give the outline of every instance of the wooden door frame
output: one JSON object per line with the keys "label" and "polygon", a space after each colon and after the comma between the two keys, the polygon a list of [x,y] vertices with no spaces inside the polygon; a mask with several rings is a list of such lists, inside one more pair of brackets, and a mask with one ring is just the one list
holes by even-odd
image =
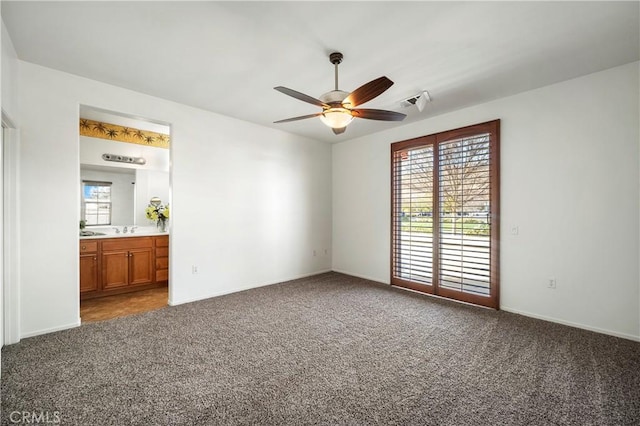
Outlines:
{"label": "wooden door frame", "polygon": [[[390,235],[391,246],[390,251],[390,284],[421,292],[460,301],[498,309],[500,305],[499,277],[500,213],[500,120],[497,119],[460,128],[419,137],[390,144],[390,178],[391,182],[390,207],[391,226]],[[440,214],[439,209],[439,145],[448,141],[472,136],[484,132],[492,134],[489,143],[489,173],[490,185],[489,192],[491,226],[489,239],[490,249],[490,296],[486,297],[439,287]],[[432,281],[431,285],[406,280],[395,276],[395,250],[396,246],[395,231],[396,224],[394,219],[395,209],[395,198],[398,185],[394,178],[394,168],[395,152],[408,148],[416,148],[429,145],[433,147],[434,157],[433,172],[433,200]]]}

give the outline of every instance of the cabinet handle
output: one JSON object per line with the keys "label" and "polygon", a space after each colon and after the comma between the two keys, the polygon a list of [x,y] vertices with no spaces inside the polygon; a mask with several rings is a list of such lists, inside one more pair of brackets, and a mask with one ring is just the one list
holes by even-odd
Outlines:
{"label": "cabinet handle", "polygon": [[97,257],[94,257],[93,260],[96,261],[97,261]]}
{"label": "cabinet handle", "polygon": [[86,246],[82,246],[82,250],[86,250]]}

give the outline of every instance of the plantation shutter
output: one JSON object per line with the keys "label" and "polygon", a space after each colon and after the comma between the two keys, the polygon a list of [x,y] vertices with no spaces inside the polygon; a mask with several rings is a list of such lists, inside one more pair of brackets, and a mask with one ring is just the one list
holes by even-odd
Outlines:
{"label": "plantation shutter", "polygon": [[395,260],[395,274],[399,277],[424,285],[432,285],[433,275],[433,190],[434,152],[433,144],[410,149],[396,151],[394,155],[393,167],[396,178],[396,187],[394,203],[393,221],[395,225],[393,230],[395,243],[393,251],[393,256]]}
{"label": "plantation shutter", "polygon": [[456,139],[439,144],[439,186],[440,220],[439,253],[440,287],[469,293],[488,295],[490,282],[490,223],[489,216],[490,196],[489,147],[490,135],[485,133],[468,138]]}
{"label": "plantation shutter", "polygon": [[497,308],[499,304],[498,282],[499,202],[499,120],[391,144],[392,189],[391,284],[459,300]]}

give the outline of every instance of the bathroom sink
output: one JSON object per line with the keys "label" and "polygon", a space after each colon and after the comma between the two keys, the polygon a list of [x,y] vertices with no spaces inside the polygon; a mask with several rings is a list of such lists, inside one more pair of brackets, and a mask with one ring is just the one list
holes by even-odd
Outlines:
{"label": "bathroom sink", "polygon": [[96,236],[107,235],[104,233],[98,232],[86,230],[81,230],[80,232],[80,236]]}

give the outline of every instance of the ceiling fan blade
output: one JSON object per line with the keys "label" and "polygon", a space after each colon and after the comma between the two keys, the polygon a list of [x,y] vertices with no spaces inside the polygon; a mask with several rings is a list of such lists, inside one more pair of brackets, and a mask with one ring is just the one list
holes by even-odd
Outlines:
{"label": "ceiling fan blade", "polygon": [[313,114],[312,114],[285,119],[273,122],[276,123],[281,123],[295,121],[311,118],[316,117],[322,114],[322,112],[317,113]]}
{"label": "ceiling fan blade", "polygon": [[375,109],[354,109],[350,111],[354,117],[362,118],[366,119],[386,121],[402,121],[407,115],[400,113],[392,111]]}
{"label": "ceiling fan blade", "polygon": [[308,103],[322,107],[329,108],[329,105],[317,99],[302,93],[282,86],[274,87],[274,89],[282,93]]}
{"label": "ceiling fan blade", "polygon": [[344,133],[346,129],[346,127],[341,127],[343,128],[332,128],[334,134],[338,135]]}
{"label": "ceiling fan blade", "polygon": [[358,88],[352,92],[343,100],[343,104],[348,103],[353,107],[363,104],[373,99],[381,94],[394,84],[391,80],[384,76],[371,81]]}

